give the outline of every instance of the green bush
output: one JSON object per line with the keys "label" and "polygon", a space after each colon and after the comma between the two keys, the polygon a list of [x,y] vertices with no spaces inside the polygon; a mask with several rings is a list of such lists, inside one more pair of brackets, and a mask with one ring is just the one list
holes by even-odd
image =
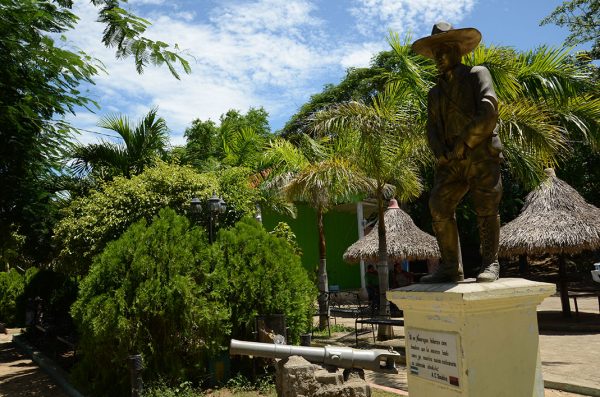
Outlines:
{"label": "green bush", "polygon": [[46,320],[52,322],[52,325],[64,327],[61,331],[69,332],[72,325],[72,320],[70,314],[70,310],[71,306],[77,297],[78,285],[74,278],[64,274],[50,270],[45,269],[29,268],[25,275],[25,286],[23,292],[18,298],[17,303],[19,318],[23,324],[24,315],[28,302],[37,298],[41,298],[43,306],[43,312]]}
{"label": "green bush", "polygon": [[216,243],[220,248],[222,256],[218,266],[227,273],[229,291],[227,299],[231,309],[232,337],[240,339],[253,339],[255,315],[278,314],[285,314],[288,328],[288,338],[291,342],[298,343],[300,334],[308,330],[311,319],[310,308],[316,296],[316,291],[292,246],[285,240],[270,234],[254,219],[245,218],[229,230],[221,230]]}
{"label": "green bush", "polygon": [[169,209],[164,209],[149,226],[142,220],[134,224],[117,240],[108,244],[102,254],[96,257],[88,275],[81,281],[79,298],[73,306],[72,313],[79,330],[81,359],[73,373],[77,383],[92,394],[110,396],[127,395],[128,376],[127,355],[142,353],[145,367],[144,378],[151,381],[160,377],[171,385],[182,379],[198,382],[206,374],[207,360],[219,351],[229,330],[229,313],[223,298],[226,281],[222,268],[210,271],[216,252],[208,243],[203,229],[191,228],[188,220]]}
{"label": "green bush", "polygon": [[199,390],[195,389],[189,382],[183,382],[176,386],[170,386],[162,380],[157,381],[152,383],[149,387],[145,388],[143,393],[143,397],[200,397],[204,394]]}
{"label": "green bush", "polygon": [[[87,272],[94,256],[102,252],[108,242],[115,240],[130,226],[142,218],[149,222],[162,207],[170,207],[180,214],[189,213],[190,200],[195,196],[204,202],[216,191],[227,202],[228,212],[220,218],[223,225],[232,225],[244,215],[254,212],[258,193],[248,182],[249,171],[242,168],[234,168],[215,173],[199,174],[190,167],[160,163],[129,179],[117,178],[107,183],[98,191],[93,191],[90,195],[73,200],[62,212],[63,217],[54,228],[54,240],[59,248],[59,253],[55,261],[56,268],[84,276]],[[208,211],[203,211],[196,220],[203,225],[208,225]]]}
{"label": "green bush", "polygon": [[17,320],[20,316],[17,316],[17,299],[22,294],[25,287],[25,278],[14,269],[11,269],[7,272],[0,272],[0,322],[2,322],[9,326],[13,326],[17,325]]}

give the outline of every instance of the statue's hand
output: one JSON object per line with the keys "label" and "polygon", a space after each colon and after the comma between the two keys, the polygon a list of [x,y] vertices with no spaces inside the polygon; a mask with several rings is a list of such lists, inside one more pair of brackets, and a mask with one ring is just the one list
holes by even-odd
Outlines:
{"label": "statue's hand", "polygon": [[449,154],[450,156],[451,152],[445,152],[445,153],[438,157],[437,160],[437,164],[445,164],[449,162]]}
{"label": "statue's hand", "polygon": [[466,145],[462,142],[461,142],[456,145],[454,149],[449,155],[449,159],[456,159],[461,160],[465,159],[466,155],[466,149],[467,149]]}

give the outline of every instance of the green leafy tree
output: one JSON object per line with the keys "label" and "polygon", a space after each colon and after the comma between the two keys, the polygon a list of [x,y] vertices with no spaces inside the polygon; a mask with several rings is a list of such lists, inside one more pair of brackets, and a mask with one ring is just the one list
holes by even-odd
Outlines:
{"label": "green leafy tree", "polygon": [[[279,166],[271,169],[276,175],[272,177],[276,182],[285,198],[292,202],[306,202],[316,210],[319,251],[319,262],[317,271],[319,294],[320,329],[327,325],[327,316],[326,312],[328,285],[326,243],[323,220],[324,214],[335,205],[348,201],[361,194],[373,191],[374,187],[373,181],[364,174],[347,155],[346,147],[340,142],[336,145],[319,145],[308,137],[304,135],[304,142],[310,142],[303,153],[290,145],[272,145],[270,151],[266,153],[266,158],[277,159]],[[282,155],[286,149],[289,153]],[[316,149],[311,152],[307,148]]]}
{"label": "green leafy tree", "polygon": [[553,12],[541,21],[540,25],[552,23],[562,27],[566,26],[571,33],[566,40],[566,44],[571,45],[575,45],[592,42],[592,48],[588,55],[593,59],[600,59],[600,3],[596,0],[566,0],[560,5]]}
{"label": "green leafy tree", "polygon": [[153,165],[157,159],[166,156],[166,148],[168,144],[168,128],[164,119],[157,116],[158,108],[153,108],[136,126],[132,125],[128,117],[119,115],[109,115],[102,118],[98,125],[103,128],[116,132],[122,141],[118,143],[108,141],[84,146],[80,145],[75,147],[72,155],[75,160],[73,166],[76,173],[83,174],[90,173],[102,180],[111,179],[115,176],[123,176],[127,178],[142,172],[145,167]]}
{"label": "green leafy tree", "polygon": [[[73,4],[72,0],[3,0],[0,4],[0,141],[5,143],[0,150],[0,186],[11,188],[0,188],[0,247],[4,244],[13,229],[17,228],[27,241],[24,247],[24,256],[36,261],[47,261],[50,253],[50,231],[55,220],[56,193],[61,187],[56,185],[56,171],[62,169],[62,161],[71,146],[71,135],[77,131],[63,118],[80,106],[89,108],[98,104],[81,94],[79,83],[93,83],[93,78],[102,68],[101,63],[83,52],[67,50],[63,43],[56,44],[55,39],[73,29],[78,18],[71,10]],[[91,0],[99,9],[99,18],[106,26],[102,39],[106,46],[115,48],[117,57],[133,57],[139,73],[149,64],[166,64],[174,75],[178,76],[177,64],[187,73],[190,69],[187,61],[162,42],[150,40],[142,36],[150,23],[121,8],[122,0]]]}
{"label": "green leafy tree", "polygon": [[0,141],[4,143],[0,148],[0,202],[0,244],[5,250],[4,243],[12,241],[10,235],[17,228],[27,241],[24,247],[37,247],[27,253],[37,260],[44,260],[47,249],[48,223],[54,219],[51,184],[53,170],[60,168],[62,157],[69,146],[68,137],[73,128],[60,118],[78,106],[92,106],[93,102],[81,95],[77,89],[80,82],[89,82],[98,71],[98,63],[85,54],[67,51],[56,44],[48,35],[52,33],[61,33],[73,27],[77,19],[71,12],[50,2],[27,0],[7,0],[0,3]]}
{"label": "green leafy tree", "polygon": [[572,62],[566,49],[541,47],[533,51],[517,52],[511,48],[481,46],[463,60],[470,65],[486,65],[490,71],[499,100],[499,134],[504,146],[503,153],[506,159],[506,164],[513,176],[524,185],[528,187],[536,186],[540,180],[544,167],[554,167],[562,159],[566,158],[572,149],[570,140],[584,141],[593,148],[598,146],[600,139],[598,124],[600,117],[600,100],[593,92],[593,84],[589,69],[583,68]]}
{"label": "green leafy tree", "polygon": [[[318,112],[313,115],[311,127],[317,134],[335,134],[343,137],[354,136],[357,143],[353,158],[356,165],[363,173],[374,180],[374,195],[377,200],[379,225],[378,232],[379,243],[378,266],[380,293],[380,310],[382,315],[389,315],[389,305],[385,294],[389,287],[388,276],[386,231],[384,222],[385,200],[391,198],[389,192],[386,194],[388,184],[395,186],[396,194],[400,200],[405,201],[419,196],[422,188],[418,172],[418,151],[423,147],[422,136],[417,135],[419,130],[415,125],[415,103],[408,86],[397,81],[388,85],[385,90],[372,98],[370,104],[362,102],[352,102],[337,104]],[[385,338],[388,331],[381,327],[380,337]]]}
{"label": "green leafy tree", "polygon": [[203,121],[199,119],[195,119],[192,123],[190,127],[186,128],[184,135],[187,141],[183,158],[184,162],[191,165],[200,170],[208,170],[218,168],[218,159],[222,157],[222,147],[219,145],[220,137],[219,129],[212,120]]}
{"label": "green leafy tree", "polygon": [[285,222],[279,222],[275,227],[270,233],[275,236],[284,239],[291,246],[294,251],[298,256],[302,256],[302,250],[297,243],[297,239],[295,234],[289,225]]}
{"label": "green leafy tree", "polygon": [[127,357],[131,354],[142,354],[145,368],[144,375],[146,380],[164,379],[171,383],[183,379],[198,381],[207,375],[208,362],[221,348],[230,329],[228,303],[223,297],[228,281],[222,268],[211,270],[217,252],[207,242],[206,232],[198,228],[192,228],[188,220],[169,208],[160,211],[149,226],[144,219],[132,225],[118,240],[111,242],[95,260],[90,272],[81,282],[79,297],[72,307],[72,314],[79,329],[81,358],[74,370],[74,376],[82,389],[94,395],[128,395],[128,378]]}
{"label": "green leafy tree", "polygon": [[253,339],[254,323],[256,315],[281,314],[286,315],[286,324],[289,328],[288,335],[290,342],[298,343],[300,334],[306,332],[312,318],[311,306],[316,296],[316,291],[293,248],[284,239],[271,235],[254,219],[244,218],[232,228],[221,230],[215,244],[222,255],[216,266],[217,270],[227,273],[228,294],[226,298],[231,311],[232,337],[240,339]]}
{"label": "green leafy tree", "polygon": [[270,135],[270,130],[268,122],[268,113],[262,108],[250,108],[245,115],[236,110],[231,110],[220,116],[219,125],[211,120],[204,121],[197,119],[193,121],[191,126],[183,133],[186,138],[186,153],[184,161],[201,170],[213,170],[229,166],[255,167],[258,155],[264,147]]}
{"label": "green leafy tree", "polygon": [[[228,207],[228,211],[221,219],[223,225],[232,225],[244,215],[254,213],[258,192],[249,185],[248,180],[249,170],[233,168],[215,173],[199,174],[190,167],[164,163],[160,163],[129,179],[119,177],[103,185],[101,189],[74,200],[62,210],[62,219],[55,225],[53,237],[59,251],[54,265],[59,269],[85,275],[90,265],[93,257],[101,252],[109,241],[117,239],[130,225],[142,218],[150,220],[165,206],[171,207],[181,214],[188,214],[191,197],[197,197],[204,202],[216,192],[224,199]],[[207,208],[194,219],[200,224],[207,227],[209,218]]]}
{"label": "green leafy tree", "polygon": [[17,299],[23,292],[25,284],[24,277],[18,273],[16,269],[10,269],[9,271],[0,271],[0,318],[5,325],[12,326],[17,325]]}
{"label": "green leafy tree", "polygon": [[[383,91],[385,85],[389,80],[392,74],[403,74],[402,70],[414,64],[422,72],[422,66],[427,66],[431,69],[433,65],[429,65],[423,58],[412,55],[410,59],[400,57],[393,51],[382,51],[374,56],[369,67],[348,69],[344,78],[337,84],[326,84],[322,92],[312,95],[309,101],[300,107],[299,111],[291,117],[282,130],[281,135],[295,142],[306,130],[306,121],[311,114],[334,104],[353,101],[369,102],[374,93]],[[392,35],[395,40],[399,40],[397,35]]]}

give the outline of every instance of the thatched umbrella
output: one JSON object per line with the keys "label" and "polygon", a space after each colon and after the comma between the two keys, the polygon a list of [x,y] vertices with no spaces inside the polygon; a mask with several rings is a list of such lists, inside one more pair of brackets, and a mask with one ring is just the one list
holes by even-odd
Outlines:
{"label": "thatched umbrella", "polygon": [[[440,254],[437,242],[435,238],[419,229],[407,213],[400,209],[395,199],[391,200],[389,206],[384,215],[384,219],[386,230],[388,257],[394,259],[401,259],[414,260],[432,258],[439,258]],[[372,230],[365,236],[350,246],[344,253],[343,258],[348,262],[358,262],[362,259],[370,261],[377,261],[378,257],[378,243],[377,222]]]}
{"label": "thatched umbrella", "polygon": [[600,247],[600,210],[587,202],[580,196],[578,192],[563,181],[557,178],[553,169],[545,169],[547,179],[543,182],[526,197],[525,204],[519,216],[502,227],[500,233],[500,244],[499,255],[505,256],[548,254],[559,255],[559,284],[563,314],[570,317],[570,309],[567,288],[565,256],[578,253],[585,250],[593,250]]}

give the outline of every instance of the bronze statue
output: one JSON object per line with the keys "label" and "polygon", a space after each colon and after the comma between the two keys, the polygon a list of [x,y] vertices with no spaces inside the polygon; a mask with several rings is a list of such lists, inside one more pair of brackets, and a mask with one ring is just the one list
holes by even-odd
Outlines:
{"label": "bronze statue", "polygon": [[470,67],[461,63],[461,57],[476,48],[481,39],[481,33],[475,28],[454,29],[449,23],[440,22],[433,26],[432,34],[413,43],[412,48],[414,52],[435,60],[439,75],[438,83],[429,91],[427,129],[429,144],[437,161],[434,183],[430,196],[429,205],[433,221],[433,228],[441,253],[441,263],[433,273],[422,277],[421,282],[429,283],[455,282],[464,280],[459,238],[454,210],[466,193],[470,190],[477,215],[481,245],[482,265],[477,278],[477,282],[489,282],[497,280],[499,276],[498,249],[500,224],[498,207],[502,192],[500,168],[502,146],[497,134],[498,103],[489,71],[483,66]]}

